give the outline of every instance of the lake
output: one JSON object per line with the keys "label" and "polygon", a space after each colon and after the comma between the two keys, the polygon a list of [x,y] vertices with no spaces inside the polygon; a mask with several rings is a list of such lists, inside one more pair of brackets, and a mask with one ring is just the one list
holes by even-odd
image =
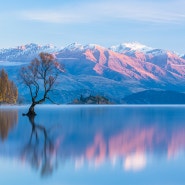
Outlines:
{"label": "lake", "polygon": [[28,108],[27,106],[0,106],[0,185],[7,185],[88,185],[120,185],[124,184],[129,185],[184,185],[185,181],[185,106],[118,106],[114,105],[106,106],[90,106],[72,105],[54,106],[46,105],[36,107],[37,116],[30,118],[21,115],[26,112]]}

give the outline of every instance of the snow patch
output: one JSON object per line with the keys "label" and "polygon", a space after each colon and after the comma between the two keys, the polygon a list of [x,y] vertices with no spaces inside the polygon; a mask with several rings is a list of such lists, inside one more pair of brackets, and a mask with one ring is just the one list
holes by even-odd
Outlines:
{"label": "snow patch", "polygon": [[151,47],[149,47],[138,42],[129,42],[127,43],[123,43],[119,45],[113,46],[110,47],[111,50],[119,53],[123,53],[127,51],[127,52],[130,51],[139,51],[145,53],[154,49]]}
{"label": "snow patch", "polygon": [[74,43],[73,43],[64,48],[64,50],[68,50],[72,51],[79,50],[81,51],[85,49],[84,48],[83,45],[76,42]]}

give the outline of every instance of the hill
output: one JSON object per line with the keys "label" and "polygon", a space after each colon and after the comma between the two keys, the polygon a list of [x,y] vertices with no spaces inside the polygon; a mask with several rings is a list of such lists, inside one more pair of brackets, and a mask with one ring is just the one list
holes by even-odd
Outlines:
{"label": "hill", "polygon": [[185,104],[185,94],[173,91],[162,91],[150,90],[146,90],[146,91],[135,93],[125,97],[123,100],[124,103],[129,104]]}

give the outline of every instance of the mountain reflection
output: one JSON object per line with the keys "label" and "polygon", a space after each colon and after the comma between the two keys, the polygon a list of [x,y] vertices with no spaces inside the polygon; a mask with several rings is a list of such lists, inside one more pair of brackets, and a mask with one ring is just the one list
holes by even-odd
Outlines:
{"label": "mountain reflection", "polygon": [[[146,160],[145,158],[147,154],[157,155],[155,154],[166,155],[169,159],[175,157],[178,153],[185,150],[185,127],[180,128],[176,129],[175,128],[170,132],[166,130],[162,130],[154,126],[154,127],[143,128],[125,129],[121,131],[115,135],[113,135],[106,139],[103,135],[98,133],[95,135],[93,144],[87,147],[85,154],[85,157],[89,160],[94,160],[95,164],[99,165],[107,159],[115,162],[116,159],[121,159],[125,160],[124,166],[125,170],[133,169],[137,169],[141,167],[141,165],[145,166]],[[135,164],[130,164],[133,167],[129,167],[129,165],[132,161]]]}
{"label": "mountain reflection", "polygon": [[[74,158],[78,164],[80,158],[80,165],[86,162],[91,163],[93,162],[95,166],[99,166],[108,160],[112,162],[114,166],[117,160],[123,160],[123,166],[125,170],[139,170],[145,167],[147,160],[147,155],[161,155],[165,156],[169,159],[174,157],[180,152],[185,150],[185,127],[179,128],[176,130],[174,127],[171,131],[150,126],[151,127],[140,127],[132,129],[126,128],[120,131],[116,134],[111,135],[106,138],[106,133],[97,132],[94,136],[90,142],[88,142],[89,139],[84,140],[79,137],[79,140],[82,142],[77,141],[72,144],[72,142],[66,143],[65,139],[64,137],[60,147],[62,149],[60,154],[61,158],[63,156],[65,159],[70,158]],[[65,155],[61,152],[65,150]],[[65,138],[69,141],[69,139]]]}
{"label": "mountain reflection", "polygon": [[[148,160],[157,159],[174,160],[180,154],[185,155],[185,129],[184,118],[185,108],[179,109],[173,108],[169,109],[155,108],[138,108],[118,108],[100,109],[96,108],[92,109],[85,108],[81,109],[72,109],[68,108],[60,109],[50,109],[41,109],[40,113],[36,117],[20,118],[19,123],[19,127],[14,133],[14,137],[6,139],[7,145],[13,143],[11,139],[13,138],[14,143],[21,146],[21,154],[19,149],[11,149],[12,155],[18,156],[18,160],[29,163],[35,170],[40,172],[41,176],[46,176],[50,175],[56,170],[58,166],[62,166],[66,162],[72,161],[75,168],[79,169],[86,165],[97,167],[108,162],[113,166],[120,165],[126,171],[132,170],[136,171],[144,169],[148,164]],[[3,154],[10,153],[9,147],[4,147]],[[12,117],[17,120],[16,114],[12,113]],[[8,135],[3,130],[4,138]],[[0,156],[2,155],[0,149]]]}
{"label": "mountain reflection", "polygon": [[7,137],[10,130],[17,124],[18,118],[17,111],[15,110],[0,110],[0,139],[4,141]]}
{"label": "mountain reflection", "polygon": [[88,163],[97,166],[103,165],[105,162],[110,161],[114,167],[114,165],[122,163],[124,170],[142,170],[147,164],[147,158],[149,155],[155,157],[164,157],[168,160],[172,160],[177,157],[181,153],[185,154],[185,137],[184,110],[182,109],[176,112],[175,109],[165,110],[161,109],[157,110],[157,108],[143,111],[143,110],[133,108],[133,110],[129,110],[115,111],[105,113],[96,111],[96,116],[91,112],[92,115],[83,113],[83,118],[88,117],[88,123],[84,122],[80,124],[77,122],[65,124],[69,126],[64,127],[61,133],[63,136],[60,142],[59,153],[60,158],[64,160],[72,158],[75,162],[76,167],[78,168]]}

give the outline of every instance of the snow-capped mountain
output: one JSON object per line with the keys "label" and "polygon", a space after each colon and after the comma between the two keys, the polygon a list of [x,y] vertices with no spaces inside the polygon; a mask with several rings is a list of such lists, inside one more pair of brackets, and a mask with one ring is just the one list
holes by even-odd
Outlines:
{"label": "snow-capped mountain", "polygon": [[95,44],[90,44],[84,45],[74,42],[76,43],[73,43],[65,47],[60,51],[63,52],[75,52],[73,53],[78,52],[85,52],[87,50],[93,50],[97,48],[107,49],[105,47]]}
{"label": "snow-capped mountain", "polygon": [[130,42],[128,43],[123,43],[115,46],[111,46],[109,49],[115,52],[121,53],[124,54],[131,56],[135,54],[136,53],[141,53],[145,55],[149,55],[151,54],[156,56],[164,54],[167,52],[166,50],[157,48],[153,48],[142,44],[138,42]]}
{"label": "snow-capped mountain", "polygon": [[[64,65],[65,73],[61,74],[57,88],[62,102],[71,102],[74,98],[78,98],[82,94],[100,94],[107,97],[114,102],[118,102],[126,95],[136,92],[148,89],[174,90],[181,91],[185,91],[185,59],[172,52],[160,49],[156,49],[137,43],[128,43],[108,48],[103,47],[96,44],[83,45],[78,43],[74,43],[59,50],[59,49],[51,45],[41,46],[34,44],[27,45],[11,49],[0,50],[0,61],[19,62],[29,61],[38,55],[42,51],[54,54],[57,60]],[[6,68],[10,77],[14,78],[20,66],[9,67],[4,65],[4,66],[0,64],[0,68]],[[28,92],[21,90],[26,95]],[[20,90],[22,88],[19,84]],[[9,62],[2,62],[7,63]]]}
{"label": "snow-capped mountain", "polygon": [[136,51],[146,53],[149,51],[153,50],[153,48],[147,46],[137,42],[130,42],[128,43],[123,43],[119,45],[113,46],[110,47],[110,50],[120,53],[134,52]]}
{"label": "snow-capped mountain", "polygon": [[14,48],[4,49],[0,49],[0,61],[14,61],[12,62],[28,61],[32,60],[34,57],[38,56],[39,53],[42,52],[54,53],[60,50],[56,47],[55,46],[50,44],[42,46],[37,44],[31,43],[32,44],[21,45],[23,46],[18,46]]}
{"label": "snow-capped mountain", "polygon": [[[58,60],[63,62],[67,66],[71,63],[71,72],[82,74],[91,74],[102,75],[107,77],[111,77],[109,73],[117,73],[112,76],[116,77],[121,75],[122,79],[143,80],[151,80],[160,81],[165,79],[168,81],[168,77],[178,78],[182,78],[185,74],[183,68],[184,63],[185,65],[185,60],[181,58],[172,52],[166,51],[165,52],[159,49],[152,49],[143,45],[136,46],[132,49],[133,55],[127,53],[128,47],[126,49],[119,52],[116,52],[98,45],[85,45],[85,46],[75,43],[68,46],[59,52],[56,56]],[[86,65],[86,70],[82,70],[82,66],[85,67]],[[129,44],[126,46],[133,46],[133,43]],[[142,49],[140,49],[144,47],[149,49]],[[88,72],[87,67],[90,67]],[[75,66],[76,63],[79,66]],[[137,50],[137,48],[141,48]]]}
{"label": "snow-capped mountain", "polygon": [[111,50],[119,53],[124,54],[128,56],[136,59],[142,61],[148,62],[158,66],[161,68],[173,73],[177,74],[184,77],[185,75],[185,57],[181,57],[174,52],[161,49],[155,49],[136,42],[131,42],[133,43],[127,43],[115,46],[110,47]]}

